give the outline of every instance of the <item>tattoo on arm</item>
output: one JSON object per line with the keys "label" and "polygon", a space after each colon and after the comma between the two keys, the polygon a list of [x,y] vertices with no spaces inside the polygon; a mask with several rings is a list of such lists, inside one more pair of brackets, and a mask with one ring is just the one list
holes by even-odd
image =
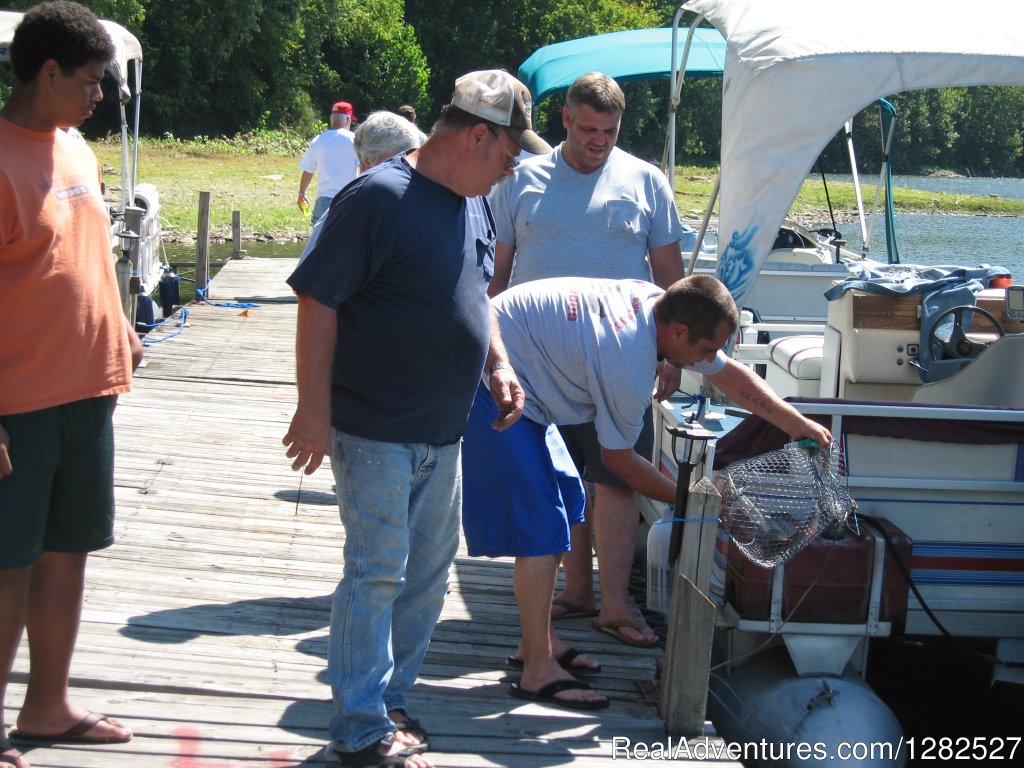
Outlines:
{"label": "tattoo on arm", "polygon": [[757,412],[762,415],[767,416],[775,412],[771,399],[766,396],[762,393],[756,390],[752,391],[745,388],[740,391],[740,394],[747,403],[749,410]]}

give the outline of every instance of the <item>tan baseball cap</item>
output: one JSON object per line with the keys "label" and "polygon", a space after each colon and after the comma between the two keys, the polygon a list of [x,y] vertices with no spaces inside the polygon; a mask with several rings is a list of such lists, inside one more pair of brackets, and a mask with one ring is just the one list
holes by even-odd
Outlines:
{"label": "tan baseball cap", "polygon": [[467,73],[457,79],[451,104],[472,115],[505,128],[511,138],[523,149],[533,154],[543,154],[551,151],[551,146],[532,130],[532,97],[527,87],[505,70],[484,70]]}

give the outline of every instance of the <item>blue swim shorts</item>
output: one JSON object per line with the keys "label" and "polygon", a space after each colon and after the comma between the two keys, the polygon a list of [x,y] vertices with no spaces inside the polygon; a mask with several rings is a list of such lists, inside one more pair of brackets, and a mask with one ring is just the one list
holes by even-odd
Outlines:
{"label": "blue swim shorts", "polygon": [[505,431],[499,432],[490,427],[498,413],[489,390],[482,383],[477,391],[463,442],[463,528],[470,556],[539,556],[566,552],[570,549],[569,527],[584,520],[585,497],[582,483],[557,429],[553,425],[543,426],[524,418]]}

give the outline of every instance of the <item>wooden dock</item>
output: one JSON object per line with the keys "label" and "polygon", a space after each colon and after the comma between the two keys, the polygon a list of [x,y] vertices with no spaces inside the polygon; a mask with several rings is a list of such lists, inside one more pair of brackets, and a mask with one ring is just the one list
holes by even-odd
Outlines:
{"label": "wooden dock", "polygon": [[[290,469],[281,443],[295,404],[294,347],[295,301],[283,280],[295,265],[292,259],[251,259],[226,264],[211,286],[211,302],[252,302],[259,307],[193,305],[180,335],[149,347],[131,393],[122,397],[116,413],[117,544],[90,558],[83,620],[72,671],[73,696],[80,703],[128,722],[137,734],[130,744],[107,746],[21,746],[34,768],[218,768],[314,766],[328,762],[322,753],[332,704],[325,674],[330,598],[341,572],[343,536],[328,466],[302,479]],[[652,683],[661,651],[629,648],[594,630],[584,618],[559,623],[570,643],[588,649],[605,666],[597,686],[614,700],[608,709],[590,713],[524,703],[509,696],[505,659],[517,646],[517,620],[511,582],[511,561],[469,558],[462,547],[453,568],[451,592],[411,699],[411,711],[430,731],[437,766],[538,768],[558,765],[605,766],[625,757],[613,750],[616,738],[655,745],[667,743]],[[13,724],[24,690],[29,655],[23,642],[7,699],[6,721]],[[169,325],[150,334],[154,340],[179,330]]]}

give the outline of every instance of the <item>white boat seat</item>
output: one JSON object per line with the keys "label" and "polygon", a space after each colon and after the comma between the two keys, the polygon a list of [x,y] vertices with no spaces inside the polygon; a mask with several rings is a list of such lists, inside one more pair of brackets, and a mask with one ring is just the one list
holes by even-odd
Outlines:
{"label": "white boat seat", "polygon": [[913,395],[913,402],[951,405],[962,404],[1024,408],[1024,334],[1019,333],[1005,336],[995,341],[971,363],[947,379],[921,385]]}
{"label": "white boat seat", "polygon": [[769,344],[769,358],[783,369],[790,375],[798,379],[820,379],[824,340],[822,335],[796,335],[779,338]]}
{"label": "white boat seat", "polygon": [[766,374],[766,382],[780,397],[799,396],[817,396],[819,392],[819,382],[821,375],[824,338],[820,335],[794,335],[776,339],[769,344],[768,353],[769,363]]}

